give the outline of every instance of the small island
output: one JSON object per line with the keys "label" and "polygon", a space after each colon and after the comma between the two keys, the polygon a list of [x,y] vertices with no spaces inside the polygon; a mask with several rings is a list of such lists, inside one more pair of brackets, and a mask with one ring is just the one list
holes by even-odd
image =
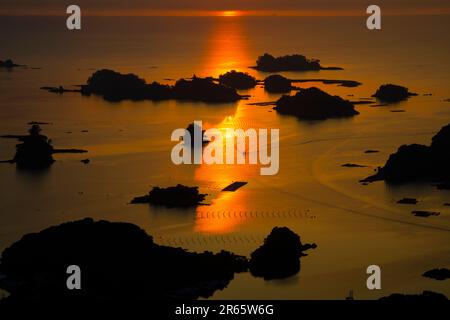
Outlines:
{"label": "small island", "polygon": [[264,86],[266,91],[270,93],[288,93],[292,90],[295,89],[292,85],[292,81],[280,75],[276,74],[277,75],[272,75],[268,77],[264,80]]}
{"label": "small island", "polygon": [[15,67],[21,67],[22,65],[17,64],[12,61],[14,60],[8,59],[4,61],[1,61],[0,59],[0,68],[11,69]]}
{"label": "small island", "polygon": [[423,275],[423,277],[425,277],[440,281],[444,281],[445,280],[450,279],[450,270],[446,268],[438,268],[427,271]]}
{"label": "small island", "polygon": [[244,97],[236,93],[236,89],[228,87],[224,85],[216,83],[213,78],[199,78],[194,75],[192,79],[187,80],[183,79],[178,80],[173,88],[172,88],[175,100],[182,100],[197,101],[209,103],[217,103],[236,102]]}
{"label": "small island", "polygon": [[372,96],[384,103],[391,103],[400,102],[409,98],[418,94],[409,92],[408,88],[402,86],[391,84],[386,84],[381,86],[380,86],[376,93]]}
{"label": "small island", "polygon": [[252,275],[256,277],[261,277],[267,280],[280,279],[292,276],[300,271],[300,257],[305,256],[304,251],[318,247],[314,244],[302,244],[299,236],[286,227],[275,227],[264,241],[263,245],[261,246],[252,253],[249,263],[249,269]]}
{"label": "small island", "polygon": [[266,53],[258,58],[256,64],[253,68],[259,71],[266,72],[298,71],[308,71],[331,70],[342,70],[342,68],[336,67],[322,67],[319,59],[310,59],[302,55],[298,54],[275,57],[267,53]]}
{"label": "small island", "polygon": [[194,76],[190,79],[180,79],[173,85],[166,85],[156,82],[148,83],[143,79],[133,74],[122,74],[112,70],[104,69],[94,72],[88,79],[86,85],[81,85],[79,90],[69,90],[62,87],[42,87],[41,89],[54,93],[75,92],[81,92],[84,96],[95,95],[100,96],[106,100],[112,102],[117,102],[125,100],[140,101],[146,100],[157,101],[172,99],[194,101],[209,103],[228,103],[235,102],[245,97],[240,95],[234,88],[219,83],[211,77],[201,78]]}
{"label": "small island", "polygon": [[155,187],[150,191],[148,195],[136,197],[131,201],[131,204],[142,204],[146,203],[151,204],[157,206],[165,206],[169,208],[180,207],[182,208],[195,207],[201,204],[204,199],[206,198],[206,194],[200,194],[198,188],[199,187],[189,187],[179,184],[177,186],[165,188]]}
{"label": "small island", "polygon": [[285,95],[278,100],[275,109],[279,114],[293,115],[300,119],[311,120],[324,120],[330,118],[349,117],[354,116],[359,114],[352,103],[337,96],[333,96],[315,87],[312,87],[307,89],[302,89],[293,96]]}
{"label": "small island", "polygon": [[76,149],[56,149],[52,146],[51,141],[47,136],[41,134],[42,130],[38,124],[33,124],[29,130],[29,135],[5,135],[1,138],[9,138],[16,139],[22,142],[22,143],[16,145],[16,154],[12,160],[2,161],[3,162],[11,163],[16,165],[18,169],[28,169],[35,170],[48,168],[54,163],[53,154],[58,153],[86,153],[86,150]]}
{"label": "small island", "polygon": [[234,70],[233,70],[221,75],[220,75],[218,80],[220,84],[236,89],[240,90],[244,90],[254,88],[258,83],[258,81],[252,76],[247,73],[242,72],[238,72]]}
{"label": "small island", "polygon": [[420,144],[405,145],[401,146],[398,151],[390,156],[384,167],[378,168],[377,173],[360,181],[364,182],[384,181],[392,183],[406,183],[416,181],[450,183],[450,123],[441,129],[432,139],[431,146],[419,145]]}

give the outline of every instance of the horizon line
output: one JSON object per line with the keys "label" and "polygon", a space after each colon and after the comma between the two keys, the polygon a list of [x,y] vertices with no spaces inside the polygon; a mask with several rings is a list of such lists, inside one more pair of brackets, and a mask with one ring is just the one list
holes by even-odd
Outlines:
{"label": "horizon line", "polygon": [[[205,10],[201,11],[197,10],[145,10],[113,11],[91,11],[85,10],[81,15],[89,17],[221,17],[225,18],[248,17],[342,17],[359,17],[368,16],[367,12],[360,10],[268,10]],[[388,10],[382,11],[382,16],[418,16],[441,15],[450,15],[450,8],[429,8],[428,10],[424,9],[402,10]],[[0,11],[0,16],[21,17],[31,16],[42,17],[66,17],[69,15],[64,11],[49,10],[51,11],[29,12],[14,11],[4,12]]]}

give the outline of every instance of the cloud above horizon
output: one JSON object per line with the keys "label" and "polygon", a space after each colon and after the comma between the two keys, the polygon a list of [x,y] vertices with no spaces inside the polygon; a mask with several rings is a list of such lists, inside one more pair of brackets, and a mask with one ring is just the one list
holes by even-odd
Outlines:
{"label": "cloud above horizon", "polygon": [[333,11],[340,12],[352,10],[364,10],[369,4],[377,4],[385,9],[400,12],[403,10],[406,12],[414,11],[420,13],[422,9],[424,12],[432,10],[450,10],[450,4],[448,0],[384,0],[380,1],[354,0],[260,0],[168,0],[96,0],[95,2],[91,0],[74,0],[70,1],[64,0],[1,0],[0,5],[0,14],[28,13],[32,13],[39,14],[39,13],[64,11],[66,7],[72,4],[77,4],[83,9],[92,12],[119,12],[143,11],[147,12],[156,11],[215,11],[232,10],[255,11],[286,11],[290,10],[297,11]]}

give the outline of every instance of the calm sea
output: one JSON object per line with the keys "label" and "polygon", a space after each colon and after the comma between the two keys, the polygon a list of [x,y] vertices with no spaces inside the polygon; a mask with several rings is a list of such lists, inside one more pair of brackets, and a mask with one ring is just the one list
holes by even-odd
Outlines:
{"label": "calm sea", "polygon": [[[432,268],[450,266],[450,207],[443,207],[450,199],[450,193],[426,184],[391,187],[382,182],[364,186],[357,182],[368,175],[403,143],[430,143],[432,136],[445,124],[450,123],[450,95],[449,16],[384,17],[382,31],[367,31],[364,17],[247,17],[213,18],[207,17],[85,18],[80,32],[66,30],[64,17],[0,17],[0,59],[11,58],[30,67],[0,72],[0,134],[23,134],[29,121],[44,121],[53,123],[42,127],[55,146],[88,149],[88,155],[57,155],[57,161],[50,170],[39,174],[24,173],[7,164],[0,164],[0,251],[25,234],[67,221],[87,217],[135,223],[154,236],[156,242],[196,251],[224,249],[247,255],[258,247],[274,226],[287,226],[298,233],[304,242],[315,242],[319,247],[303,259],[300,273],[291,279],[267,282],[244,274],[237,276],[225,290],[216,293],[213,298],[343,299],[352,289],[356,298],[374,299],[394,292],[417,292],[431,290],[450,295],[450,286],[421,277],[422,273]],[[363,82],[357,89],[305,82],[302,87],[317,86],[325,91],[353,100],[370,97],[382,83],[393,83],[407,86],[420,95],[400,104],[386,107],[356,106],[361,115],[348,119],[307,122],[279,115],[269,107],[247,105],[253,102],[275,101],[280,95],[268,95],[261,87],[243,93],[251,95],[250,100],[234,104],[212,105],[184,102],[107,102],[97,97],[83,97],[75,93],[56,95],[38,89],[43,86],[83,84],[96,69],[107,68],[139,75],[149,81],[173,83],[173,79],[193,76],[216,76],[232,69],[246,71],[263,80],[267,75],[248,68],[265,52],[277,55],[297,53],[320,59],[324,66],[340,66],[346,70],[283,74],[291,78],[347,79]],[[174,166],[170,159],[172,130],[185,127],[195,120],[202,120],[206,127],[263,128],[280,128],[280,173],[275,176],[260,176],[258,166]],[[153,186],[170,186],[178,183],[199,186],[201,192],[208,194],[207,205],[189,210],[164,209],[128,203],[134,196],[146,194]],[[366,289],[366,268],[373,263],[382,267],[382,290],[373,292]],[[14,155],[16,140],[0,139],[0,160],[9,159]],[[416,218],[409,212],[414,209],[440,211],[440,217]],[[221,189],[234,181],[247,181],[248,185],[234,193],[222,193]],[[413,208],[395,204],[402,197],[417,197],[421,201]],[[368,166],[364,168],[343,168],[344,163],[355,163]],[[88,166],[79,162],[86,157],[92,161]],[[380,150],[375,154],[364,154],[367,149]]]}

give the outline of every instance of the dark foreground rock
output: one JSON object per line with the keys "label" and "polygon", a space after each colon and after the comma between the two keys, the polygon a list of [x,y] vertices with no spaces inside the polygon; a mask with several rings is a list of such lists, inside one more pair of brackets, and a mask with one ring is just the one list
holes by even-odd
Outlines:
{"label": "dark foreground rock", "polygon": [[54,163],[53,154],[58,153],[86,153],[86,150],[74,149],[55,149],[51,144],[51,140],[44,135],[41,135],[41,129],[39,125],[33,124],[29,130],[29,135],[6,135],[1,137],[6,138],[12,138],[21,141],[22,143],[16,145],[16,153],[13,159],[8,161],[1,161],[4,162],[15,163],[18,169],[27,169],[36,170],[48,168]]}
{"label": "dark foreground rock", "polygon": [[[9,292],[10,296],[6,300],[20,301],[32,299],[36,301],[49,299],[54,302],[66,299],[78,298],[82,300],[105,301],[131,299],[193,299],[210,297],[215,291],[225,289],[236,273],[248,271],[249,265],[252,274],[269,279],[288,277],[296,273],[300,270],[299,258],[304,255],[303,251],[315,247],[315,245],[302,245],[298,235],[286,228],[274,228],[262,247],[258,248],[252,255],[250,263],[247,258],[224,251],[215,254],[211,252],[193,253],[180,248],[169,247],[156,244],[151,236],[134,224],[103,221],[97,221],[87,218],[79,221],[70,222],[35,233],[26,235],[3,251],[0,266],[0,288]],[[67,268],[74,265],[81,269],[81,290],[68,290],[66,285],[68,277]]]}
{"label": "dark foreground rock", "polygon": [[446,296],[442,294],[433,292],[431,291],[423,291],[423,293],[421,294],[398,294],[398,293],[390,295],[391,296],[381,298],[378,300],[382,301],[386,301],[401,302],[403,301],[408,302],[435,301],[446,301],[448,300]]}
{"label": "dark foreground rock", "polygon": [[178,184],[177,186],[173,187],[166,188],[154,187],[148,195],[134,198],[131,202],[133,204],[140,204],[147,203],[158,206],[165,206],[170,208],[175,207],[194,207],[200,205],[207,195],[199,193],[198,187],[189,187]]}
{"label": "dark foreground rock", "polygon": [[300,237],[286,227],[278,228],[276,226],[265,240],[263,245],[257,249],[251,254],[251,258],[249,264],[249,268],[252,275],[256,277],[262,277],[266,280],[285,278],[294,275],[300,271],[300,257],[305,256],[304,251],[312,248],[316,248],[315,244],[310,245],[310,244],[303,245],[300,240]]}
{"label": "dark foreground rock", "polygon": [[348,117],[360,114],[355,109],[354,105],[338,96],[333,96],[315,87],[313,87],[306,89],[301,89],[295,96],[283,96],[277,101],[277,105],[274,109],[281,114],[294,115],[300,119],[317,120],[324,120],[329,118]]}
{"label": "dark foreground rock", "polygon": [[423,277],[425,277],[441,281],[448,279],[450,279],[450,270],[445,268],[441,268],[439,269],[433,269],[428,271],[423,274]]}
{"label": "dark foreground rock", "polygon": [[397,85],[390,84],[386,84],[381,86],[373,96],[374,97],[378,98],[380,101],[390,103],[399,102],[407,99],[412,96],[417,96],[417,94],[409,92],[409,89],[405,87]]}
{"label": "dark foreground rock", "polygon": [[292,81],[280,75],[271,75],[264,80],[264,87],[267,92],[274,93],[288,93],[292,90],[295,89],[292,85]]}
{"label": "dark foreground rock", "polygon": [[342,68],[335,67],[331,67],[327,68],[321,66],[320,60],[314,59],[309,59],[302,55],[297,54],[275,57],[267,53],[257,58],[257,66],[253,68],[257,70],[265,72],[297,71],[308,71],[331,70],[342,70]]}
{"label": "dark foreground rock", "polygon": [[252,76],[247,73],[242,72],[238,72],[234,70],[231,71],[219,76],[219,83],[232,88],[242,90],[254,88],[257,84],[258,83],[256,79]]}
{"label": "dark foreground rock", "polygon": [[376,174],[361,181],[362,182],[371,182],[383,180],[394,183],[403,183],[417,181],[444,182],[450,182],[450,124],[441,129],[432,139],[432,144],[429,146],[415,144],[411,145],[404,145],[399,148],[398,151],[390,156],[384,167],[378,169]]}
{"label": "dark foreground rock", "polygon": [[[143,230],[132,224],[102,221],[94,222],[91,218],[79,221],[66,223],[56,227],[52,227],[35,234],[26,235],[3,252],[0,267],[1,278],[0,287],[9,292],[13,298],[35,299],[83,297],[87,299],[115,299],[119,297],[138,298],[183,298],[192,299],[211,296],[216,290],[225,288],[233,278],[235,273],[247,270],[247,258],[223,251],[217,254],[209,252],[199,253],[192,253],[182,249],[162,246],[155,244],[152,237]],[[68,290],[66,286],[66,271],[69,265],[77,265],[81,268],[82,290]]]}
{"label": "dark foreground rock", "polygon": [[243,98],[234,89],[215,82],[213,78],[200,78],[195,76],[191,79],[181,79],[176,82],[174,86],[165,85],[155,82],[148,84],[144,80],[133,74],[123,74],[110,70],[101,70],[94,73],[88,80],[86,85],[81,86],[81,92],[85,95],[95,94],[100,96],[109,101],[136,100],[134,101],[147,100],[155,101],[171,99],[197,101],[212,103],[217,103],[234,102]]}

